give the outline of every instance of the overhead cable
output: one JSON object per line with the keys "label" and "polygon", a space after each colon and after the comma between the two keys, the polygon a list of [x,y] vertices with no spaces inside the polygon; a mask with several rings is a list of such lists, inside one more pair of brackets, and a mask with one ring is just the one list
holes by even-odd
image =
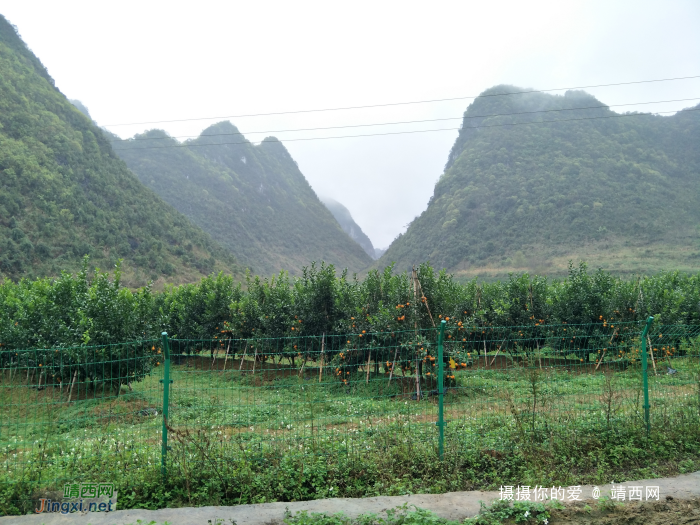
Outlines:
{"label": "overhead cable", "polygon": [[[639,113],[565,119],[548,120],[540,121],[471,126],[465,129],[478,129],[496,127],[527,125],[550,124],[562,122],[583,121],[635,117],[647,117],[667,113],[679,113],[675,111],[667,111],[654,114],[646,113]],[[457,131],[464,128],[442,128],[440,129],[434,129],[390,132],[369,134],[302,138],[285,139],[284,142],[338,139],[347,138],[357,138],[379,136],[411,134],[444,131]],[[249,140],[240,142],[203,143],[192,143],[163,146],[152,146],[119,148],[114,146],[113,150],[118,151],[145,149],[157,149],[182,148],[233,145],[250,144]],[[700,110],[700,108],[682,110],[684,112]],[[208,137],[207,134],[202,137]]]}
{"label": "overhead cable", "polygon": [[416,101],[400,102],[367,105],[317,109],[313,109],[260,113],[183,119],[108,124],[104,127],[132,126],[180,122],[187,122],[191,121],[257,117],[293,114],[338,111],[409,105],[474,99],[482,97],[489,97],[506,96],[531,93],[597,88],[673,81],[700,78],[700,75],[692,76],[615,83],[583,86],[532,90],[478,95]]}
{"label": "overhead cable", "polygon": [[[338,126],[307,128],[288,129],[284,130],[250,131],[244,135],[276,133],[282,133],[306,131],[315,131],[364,127],[422,123],[455,120],[471,119],[534,114],[595,109],[606,109],[612,107],[631,106],[700,100],[700,98],[688,98],[671,100],[642,102],[610,105],[603,105],[569,108],[554,109],[522,112],[490,114],[419,120],[362,124]],[[237,132],[233,133],[220,133],[201,135],[188,135],[156,137],[138,137],[127,139],[117,139],[120,141],[131,141],[164,140],[182,138],[192,138],[202,136],[210,137],[215,136],[244,136],[243,132]]]}

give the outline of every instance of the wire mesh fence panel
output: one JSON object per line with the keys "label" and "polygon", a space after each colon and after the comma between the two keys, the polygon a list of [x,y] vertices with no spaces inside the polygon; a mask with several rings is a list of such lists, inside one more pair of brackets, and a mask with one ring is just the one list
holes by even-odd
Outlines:
{"label": "wire mesh fence panel", "polygon": [[435,347],[435,330],[378,334],[326,335],[311,337],[267,339],[228,339],[204,341],[172,340],[173,362],[169,429],[182,454],[174,454],[172,461],[182,460],[184,452],[205,443],[207,447],[228,448],[233,452],[261,461],[270,455],[302,456],[336,454],[356,454],[369,449],[386,448],[388,440],[396,439],[397,428],[411,440],[435,439],[435,401],[419,403],[432,395],[436,380],[415,371],[417,366],[421,369],[428,347]]}
{"label": "wire mesh fence panel", "polygon": [[517,327],[464,326],[460,323],[450,327],[447,346],[452,372],[447,376],[452,388],[446,399],[446,416],[451,422],[451,435],[469,436],[473,444],[491,453],[502,453],[525,441],[547,444],[555,439],[575,441],[582,433],[590,434],[624,426],[637,432],[642,432],[636,419],[640,411],[641,374],[638,350],[640,327],[638,323],[610,323],[602,321],[593,325],[541,325]]}
{"label": "wire mesh fence panel", "polygon": [[650,426],[653,432],[680,432],[683,427],[697,427],[700,422],[700,326],[653,324],[648,334],[647,345],[649,360],[648,368],[650,407]]}
{"label": "wire mesh fence panel", "polygon": [[[103,471],[106,477],[117,463],[132,463],[134,468],[140,468],[139,463],[159,462],[156,445],[162,440],[158,424],[162,397],[157,379],[160,361],[155,341],[143,341],[102,346],[21,350],[0,352],[0,466],[3,472],[2,489],[12,490],[12,485],[43,486],[56,490],[69,482],[107,481],[94,479],[97,471]],[[36,499],[36,494],[19,491],[24,499]],[[91,479],[82,479],[84,474]]]}
{"label": "wire mesh fence panel", "polygon": [[646,355],[650,430],[664,436],[685,435],[700,427],[700,326],[654,326],[642,337],[644,324],[600,319],[598,323],[582,325],[472,326],[445,318],[438,328],[274,338],[234,338],[227,329],[210,339],[167,339],[101,346],[0,352],[0,456],[3,486],[29,486],[24,497],[36,500],[36,490],[59,490],[66,482],[112,482],[126,486],[129,474],[143,470],[156,479],[171,472],[186,480],[202,472],[244,476],[236,465],[251,466],[245,475],[288,462],[292,473],[313,462],[334,462],[378,455],[439,460],[467,453],[500,457],[524,446],[549,448],[609,437],[639,439],[647,435],[643,361]]}

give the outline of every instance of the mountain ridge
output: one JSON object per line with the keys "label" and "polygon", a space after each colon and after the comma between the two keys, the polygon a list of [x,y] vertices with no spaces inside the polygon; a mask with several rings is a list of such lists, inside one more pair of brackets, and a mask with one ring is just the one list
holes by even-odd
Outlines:
{"label": "mountain ridge", "polygon": [[268,274],[285,270],[297,275],[313,261],[323,261],[356,273],[369,266],[373,260],[342,229],[331,213],[318,198],[283,143],[273,137],[267,137],[257,146],[247,140],[231,122],[223,121],[208,127],[196,138],[180,143],[161,130],[151,130],[127,140],[111,137],[116,152],[143,183],[150,187],[165,200],[209,233],[254,272]]}
{"label": "mountain ridge", "polygon": [[46,69],[21,39],[14,27],[0,14],[0,197],[0,278],[18,279],[59,275],[63,271],[79,271],[85,255],[89,255],[94,265],[110,268],[123,258],[123,283],[141,287],[151,280],[163,282],[192,282],[215,270],[238,274],[243,272],[232,256],[138,181],[113,151],[109,142],[97,126],[70,103],[56,87]]}
{"label": "mountain ridge", "polygon": [[534,271],[565,274],[569,260],[583,259],[620,274],[675,268],[692,271],[700,268],[700,156],[697,146],[700,142],[700,105],[668,117],[646,114],[618,114],[586,92],[570,91],[561,96],[536,92],[506,95],[524,89],[503,85],[484,91],[465,111],[463,123],[426,210],[398,237],[379,261],[380,266],[395,261],[401,270],[426,260],[468,278],[474,276],[501,277],[510,272]]}
{"label": "mountain ridge", "polygon": [[329,209],[342,228],[354,241],[358,243],[369,256],[373,259],[377,259],[375,249],[371,241],[361,228],[355,221],[350,212],[343,204],[334,199],[325,196],[320,199],[325,206]]}

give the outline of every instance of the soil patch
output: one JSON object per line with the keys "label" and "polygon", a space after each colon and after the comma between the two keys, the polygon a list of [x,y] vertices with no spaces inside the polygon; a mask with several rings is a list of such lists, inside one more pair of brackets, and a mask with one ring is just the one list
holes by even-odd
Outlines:
{"label": "soil patch", "polygon": [[605,511],[583,504],[570,505],[565,510],[552,511],[549,523],[553,525],[561,524],[584,525],[668,525],[692,524],[696,525],[700,524],[700,498],[696,497],[686,500],[681,500],[668,496],[665,501],[621,504]]}

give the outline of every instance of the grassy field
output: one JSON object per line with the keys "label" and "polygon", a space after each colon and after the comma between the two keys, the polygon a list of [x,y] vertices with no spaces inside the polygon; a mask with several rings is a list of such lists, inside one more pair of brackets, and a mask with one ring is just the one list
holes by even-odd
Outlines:
{"label": "grassy field", "polygon": [[387,363],[371,363],[352,370],[343,383],[334,364],[327,365],[319,382],[319,362],[306,362],[302,370],[289,364],[225,358],[223,353],[214,359],[207,355],[174,358],[171,373],[167,478],[161,477],[162,376],[156,372],[119,393],[77,386],[67,404],[68,390],[28,388],[24,376],[3,377],[0,410],[0,513],[28,512],[38,497],[60,495],[64,482],[115,482],[121,508],[230,504],[311,499],[338,496],[350,497],[497,488],[500,484],[561,485],[603,483],[623,477],[640,479],[700,469],[700,379],[697,355],[673,359],[674,374],[667,374],[668,362],[658,363],[658,376],[650,369],[651,434],[645,432],[640,365],[608,362],[595,372],[593,364],[544,355],[531,364],[500,355],[477,359],[464,369],[446,372],[454,377],[444,398],[445,422],[444,457],[438,455],[438,404],[431,378],[422,378],[422,397],[415,396],[415,376],[403,376],[400,366],[390,382]]}
{"label": "grassy field", "polygon": [[567,248],[557,247],[553,248],[544,244],[536,246],[525,252],[519,251],[509,257],[504,256],[500,262],[486,265],[471,265],[462,263],[453,269],[454,276],[462,283],[475,277],[486,281],[507,280],[509,275],[526,273],[562,279],[568,275],[568,266],[570,261],[586,261],[593,268],[601,268],[616,276],[627,278],[661,271],[670,272],[677,271],[691,274],[697,272],[700,265],[700,244],[695,239],[685,240],[680,245],[671,243],[632,243],[628,240],[612,238],[598,241],[592,240]]}

